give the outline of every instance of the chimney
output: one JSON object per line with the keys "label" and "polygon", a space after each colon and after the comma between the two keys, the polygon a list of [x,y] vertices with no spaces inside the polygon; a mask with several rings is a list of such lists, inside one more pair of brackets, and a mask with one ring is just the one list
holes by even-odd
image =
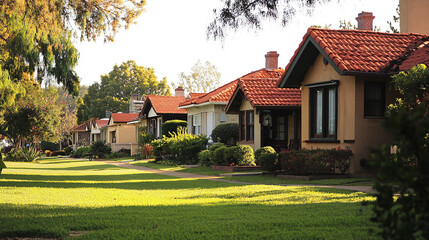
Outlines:
{"label": "chimney", "polygon": [[112,112],[110,111],[112,110],[105,110],[105,116],[106,118],[110,118]]}
{"label": "chimney", "polygon": [[266,61],[265,69],[277,69],[278,67],[278,60],[279,54],[275,51],[270,51],[265,55]]}
{"label": "chimney", "polygon": [[178,97],[185,97],[184,89],[181,87],[179,87],[175,89],[175,96]]}
{"label": "chimney", "polygon": [[356,19],[358,23],[358,30],[373,31],[373,19],[376,17],[374,17],[372,12],[363,12],[359,13],[357,18]]}

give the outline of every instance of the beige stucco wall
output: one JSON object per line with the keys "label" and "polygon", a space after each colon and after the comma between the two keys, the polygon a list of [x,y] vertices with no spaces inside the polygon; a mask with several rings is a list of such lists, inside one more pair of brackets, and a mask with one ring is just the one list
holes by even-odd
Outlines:
{"label": "beige stucco wall", "polygon": [[429,18],[429,13],[428,15],[429,7],[429,0],[400,0],[400,33],[412,33],[429,34],[429,24],[428,26]]}
{"label": "beige stucco wall", "polygon": [[250,141],[240,141],[239,144],[252,146],[251,147],[255,150],[261,148],[261,127],[259,123],[259,112],[255,111],[249,101],[243,99],[240,106],[240,111],[252,111],[253,109],[254,113],[254,140]]}

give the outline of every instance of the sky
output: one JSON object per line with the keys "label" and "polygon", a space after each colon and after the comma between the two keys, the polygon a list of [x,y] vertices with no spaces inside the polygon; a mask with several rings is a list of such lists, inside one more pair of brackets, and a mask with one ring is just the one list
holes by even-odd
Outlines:
{"label": "sky", "polygon": [[301,12],[296,15],[286,27],[281,26],[280,21],[264,21],[261,30],[242,28],[235,32],[228,32],[223,42],[208,39],[206,33],[207,26],[214,18],[213,9],[222,6],[222,0],[147,0],[145,11],[137,20],[137,24],[132,25],[126,30],[122,29],[116,36],[114,43],[105,43],[101,38],[95,42],[79,42],[75,44],[80,54],[78,65],[75,69],[81,80],[81,85],[90,85],[96,82],[100,82],[100,76],[109,73],[115,64],[119,65],[123,62],[130,60],[136,61],[137,65],[153,68],[159,80],[166,77],[169,84],[177,81],[181,72],[188,74],[198,60],[208,61],[217,68],[221,75],[221,85],[234,80],[252,71],[259,70],[265,66],[265,54],[269,51],[276,51],[280,54],[279,59],[279,67],[285,68],[289,62],[307,30],[312,25],[319,25],[323,26],[331,24],[332,29],[338,28],[340,20],[345,20],[357,25],[355,18],[362,11],[373,12],[375,18],[373,23],[384,31],[388,29],[387,21],[392,21],[395,10],[398,4],[398,0],[336,0],[316,6],[311,16]]}

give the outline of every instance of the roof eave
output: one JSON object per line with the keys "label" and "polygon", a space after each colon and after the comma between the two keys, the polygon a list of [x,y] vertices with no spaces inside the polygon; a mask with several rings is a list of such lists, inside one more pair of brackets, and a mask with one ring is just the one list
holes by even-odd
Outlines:
{"label": "roof eave", "polygon": [[185,109],[195,107],[200,107],[210,105],[226,105],[229,103],[227,102],[203,102],[205,103],[195,104],[191,104],[183,106],[179,106],[179,109]]}

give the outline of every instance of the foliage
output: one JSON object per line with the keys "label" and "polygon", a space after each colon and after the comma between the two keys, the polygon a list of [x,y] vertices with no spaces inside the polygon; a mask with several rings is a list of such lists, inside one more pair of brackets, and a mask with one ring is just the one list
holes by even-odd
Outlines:
{"label": "foliage", "polygon": [[153,68],[147,68],[142,66],[138,66],[135,61],[129,60],[130,61],[124,62],[119,66],[115,65],[109,73],[101,76],[101,83],[96,82],[89,86],[87,94],[83,98],[79,100],[77,117],[79,123],[93,117],[101,118],[105,117],[105,111],[109,110],[113,112],[126,112],[129,107],[129,96],[132,94],[138,94],[139,96],[154,95],[170,95],[170,89],[165,78],[160,81],[159,82]]}
{"label": "foliage", "polygon": [[248,28],[260,29],[262,20],[274,20],[280,17],[282,25],[287,25],[292,18],[301,10],[303,15],[304,13],[311,14],[313,8],[316,3],[325,2],[330,2],[330,0],[299,0],[289,1],[267,0],[232,0],[228,1],[225,1],[223,6],[218,9],[214,9],[214,19],[207,28],[207,36],[216,39],[224,39],[225,35],[225,31],[232,30],[236,31],[238,28],[247,26]]}
{"label": "foliage", "polygon": [[40,147],[43,152],[45,152],[47,150],[54,151],[59,150],[59,146],[58,143],[49,142],[43,141],[41,141]]}
{"label": "foliage", "polygon": [[106,154],[104,157],[104,158],[109,159],[122,158],[126,157],[130,157],[130,154],[127,154],[123,152],[111,152],[113,153]]}
{"label": "foliage", "polygon": [[253,149],[249,146],[246,145],[230,146],[220,143],[213,145],[209,148],[210,156],[210,160],[211,165],[224,165],[228,166],[233,165],[238,165],[242,166],[255,165],[254,160],[254,156]]}
{"label": "foliage", "polygon": [[227,165],[227,164],[224,157],[225,155],[225,150],[229,147],[225,146],[220,146],[214,150],[212,154],[212,157],[211,161],[212,165]]}
{"label": "foliage", "polygon": [[209,150],[204,150],[198,153],[198,158],[199,162],[198,162],[200,166],[210,166],[211,164],[211,154]]}
{"label": "foliage", "polygon": [[139,127],[138,142],[139,146],[141,147],[147,144],[149,144],[155,139],[155,135],[152,133],[148,133],[145,127]]}
{"label": "foliage", "polygon": [[278,156],[279,156],[273,148],[269,146],[258,149],[258,150],[255,151],[255,160],[256,164],[260,165],[261,169],[266,171],[270,171],[271,172],[280,169],[280,168],[278,160]]}
{"label": "foliage", "polygon": [[152,145],[148,144],[146,144],[143,146],[142,153],[145,157],[145,158],[149,158],[153,156],[153,149]]}
{"label": "foliage", "polygon": [[8,153],[6,155],[5,161],[22,162],[31,162],[38,159],[39,158],[41,154],[34,148],[32,148],[30,147],[29,149],[25,148],[16,149],[16,148],[13,149]]}
{"label": "foliage", "polygon": [[59,150],[52,152],[51,156],[65,156],[66,154],[64,150]]}
{"label": "foliage", "polygon": [[109,146],[102,141],[96,141],[90,146],[90,150],[89,151],[91,152],[99,158],[104,158],[104,155],[107,154],[111,153],[111,149],[110,146]]}
{"label": "foliage", "polygon": [[402,94],[403,99],[397,99],[396,103],[390,106],[383,124],[385,128],[393,137],[392,145],[396,145],[398,149],[397,154],[390,154],[390,148],[386,144],[373,153],[376,161],[377,175],[375,186],[377,199],[374,205],[375,216],[371,219],[380,224],[382,230],[381,234],[384,239],[429,239],[429,202],[428,198],[429,174],[429,144],[428,140],[429,124],[429,101],[426,89],[429,85],[429,69],[424,65],[418,65],[405,72],[401,72],[393,77],[394,88]]}
{"label": "foliage", "polygon": [[[178,86],[180,86],[188,92],[191,93],[206,93],[219,87],[221,74],[214,65],[207,61],[203,64],[199,59],[196,64],[191,68],[191,72],[188,75],[183,72],[179,75],[179,79]],[[173,87],[176,88],[176,87],[173,83]]]}
{"label": "foliage", "polygon": [[66,155],[70,155],[71,151],[72,153],[72,148],[70,147],[66,147],[63,149],[66,154]]}
{"label": "foliage", "polygon": [[386,31],[389,32],[391,31],[393,33],[399,33],[399,31],[395,25],[398,25],[400,20],[400,8],[399,3],[396,9],[396,15],[393,15],[393,22],[391,21],[387,21],[388,26],[389,24],[390,31]]}
{"label": "foliage", "polygon": [[15,99],[18,94],[22,94],[25,93],[25,90],[20,83],[14,83],[10,78],[9,74],[7,70],[3,70],[0,63],[0,124],[3,124],[3,115],[6,110],[11,108],[13,107],[15,103]]}
{"label": "foliage", "polygon": [[254,166],[255,164],[254,153],[253,148],[247,145],[239,145],[237,151],[235,152],[235,156],[237,159],[237,164],[240,166]]}
{"label": "foliage", "polygon": [[334,174],[338,173],[344,174],[348,173],[350,165],[350,160],[353,152],[348,149],[335,148],[333,149],[320,149],[310,150],[306,149],[294,150],[285,150],[280,153],[280,162],[282,169],[286,171],[287,174],[302,175]]}
{"label": "foliage", "polygon": [[212,137],[213,141],[218,142],[218,141],[225,144],[235,145],[237,143],[239,136],[239,125],[236,123],[223,123],[225,124],[220,124],[218,125],[213,129],[211,137]]}
{"label": "foliage", "polygon": [[86,154],[90,152],[91,148],[90,146],[85,146],[87,147],[83,146],[85,147],[79,147],[72,155],[72,157],[77,158],[81,158],[85,157]]}
{"label": "foliage", "polygon": [[153,153],[157,160],[171,160],[178,164],[193,164],[198,163],[198,153],[206,148],[208,140],[206,136],[202,135],[198,135],[188,134],[185,128],[179,128],[177,132],[168,137],[164,135],[162,139],[158,139],[153,141],[151,145],[153,146]]}
{"label": "foliage", "polygon": [[117,152],[123,154],[125,156],[131,156],[131,150],[130,149],[122,148]]}
{"label": "foliage", "polygon": [[0,175],[1,173],[3,168],[6,168],[6,166],[2,160],[2,155],[0,150]]}
{"label": "foliage", "polygon": [[162,135],[164,135],[168,137],[172,136],[175,133],[177,133],[178,129],[187,127],[187,122],[182,120],[171,120],[164,122],[161,126],[162,131]]}

